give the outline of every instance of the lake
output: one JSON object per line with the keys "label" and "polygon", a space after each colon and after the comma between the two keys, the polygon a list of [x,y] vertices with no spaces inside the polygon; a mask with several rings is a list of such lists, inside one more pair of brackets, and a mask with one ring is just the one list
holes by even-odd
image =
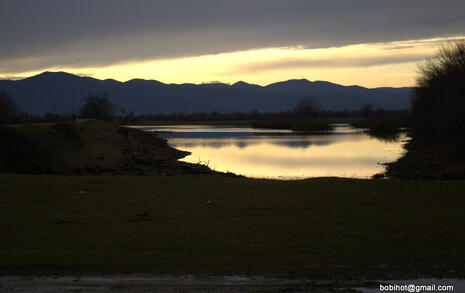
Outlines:
{"label": "lake", "polygon": [[346,124],[337,124],[332,132],[309,134],[301,134],[286,130],[257,129],[250,127],[219,126],[203,125],[148,126],[139,127],[146,131],[155,132],[161,137],[165,138],[171,146],[180,150],[188,151],[192,153],[181,161],[204,164],[217,171],[228,172],[256,178],[293,179],[299,179],[311,177],[327,177],[331,176],[354,178],[368,178],[385,170],[383,163],[391,162],[397,160],[404,152],[403,146],[407,137],[405,133],[400,134],[398,140],[388,141],[372,137],[362,130],[353,128]]}

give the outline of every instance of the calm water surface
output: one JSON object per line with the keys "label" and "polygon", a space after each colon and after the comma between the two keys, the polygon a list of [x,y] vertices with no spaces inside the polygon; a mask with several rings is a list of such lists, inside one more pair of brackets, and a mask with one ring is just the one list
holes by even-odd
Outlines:
{"label": "calm water surface", "polygon": [[158,132],[159,137],[166,138],[171,146],[178,149],[191,152],[190,156],[184,157],[182,161],[205,164],[217,171],[229,172],[257,178],[296,179],[312,177],[332,176],[358,178],[368,178],[377,173],[384,171],[383,163],[394,161],[404,153],[403,145],[406,139],[406,135],[402,133],[397,141],[385,141],[369,136],[361,130],[353,128],[344,124],[337,124],[333,132],[308,135],[299,134],[288,130],[281,130],[259,129],[248,127],[234,127],[198,125],[161,126],[143,127],[146,131]]}

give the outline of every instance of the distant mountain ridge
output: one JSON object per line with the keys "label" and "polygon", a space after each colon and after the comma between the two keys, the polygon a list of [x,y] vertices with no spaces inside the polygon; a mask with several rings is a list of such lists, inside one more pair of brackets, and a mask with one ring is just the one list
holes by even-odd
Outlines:
{"label": "distant mountain ridge", "polygon": [[25,111],[41,115],[47,112],[55,112],[59,113],[77,111],[82,104],[82,98],[89,94],[108,90],[111,99],[120,108],[140,114],[151,113],[167,113],[180,112],[187,113],[216,111],[225,113],[238,112],[248,112],[254,110],[261,112],[274,112],[291,110],[303,96],[312,96],[323,109],[330,110],[355,110],[368,103],[374,106],[392,110],[409,109],[412,88],[378,88],[370,89],[359,86],[344,86],[324,81],[316,81],[312,82],[305,79],[282,81],[265,86],[255,85],[240,81],[231,85],[222,83],[192,84],[167,84],[154,80],[133,79],[126,82],[120,82],[112,79],[100,80],[88,77],[83,77],[63,72],[45,72],[38,75],[20,80],[0,80],[0,90],[6,90],[21,106]]}

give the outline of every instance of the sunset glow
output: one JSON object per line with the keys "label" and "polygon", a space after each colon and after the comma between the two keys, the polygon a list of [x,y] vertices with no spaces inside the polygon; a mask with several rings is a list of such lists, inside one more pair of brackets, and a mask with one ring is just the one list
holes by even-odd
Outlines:
{"label": "sunset glow", "polygon": [[64,71],[76,74],[102,79],[113,79],[121,81],[125,81],[135,78],[152,79],[167,83],[192,83],[215,82],[233,83],[241,80],[250,83],[264,85],[283,80],[294,79],[325,80],[345,85],[359,85],[367,87],[374,87],[391,86],[395,87],[410,86],[414,84],[416,65],[437,50],[438,44],[463,37],[457,36],[448,38],[440,38],[394,42],[361,44],[317,49],[307,49],[303,46],[293,47],[276,47],[179,58],[139,60],[98,67],[50,67],[35,71],[11,73],[0,73],[0,79],[12,78],[16,79],[31,76],[44,71]]}

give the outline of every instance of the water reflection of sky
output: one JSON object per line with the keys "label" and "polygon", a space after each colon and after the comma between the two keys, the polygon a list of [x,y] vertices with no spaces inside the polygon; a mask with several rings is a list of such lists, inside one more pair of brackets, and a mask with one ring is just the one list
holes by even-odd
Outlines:
{"label": "water reflection of sky", "polygon": [[188,133],[238,133],[242,134],[251,133],[292,133],[292,130],[269,129],[252,128],[248,126],[241,127],[233,126],[225,126],[203,125],[175,125],[171,126],[143,126],[137,127],[149,131],[165,132]]}
{"label": "water reflection of sky", "polygon": [[367,178],[384,170],[382,163],[394,161],[401,156],[404,150],[402,141],[406,138],[405,134],[401,135],[399,141],[387,142],[371,137],[365,133],[345,125],[337,125],[333,133],[307,134],[296,134],[286,130],[278,130],[258,129],[247,127],[224,127],[189,125],[169,126],[144,127],[144,130],[157,132],[162,137],[168,139],[169,144],[175,148],[191,152],[183,161],[195,163],[202,162],[219,171],[231,172],[251,177],[289,179],[329,176],[360,178]]}

